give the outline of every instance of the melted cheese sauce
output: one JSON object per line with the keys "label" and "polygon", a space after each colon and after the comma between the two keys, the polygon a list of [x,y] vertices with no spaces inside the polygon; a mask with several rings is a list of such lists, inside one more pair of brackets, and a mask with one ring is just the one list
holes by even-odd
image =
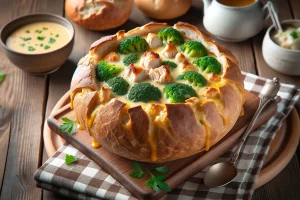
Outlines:
{"label": "melted cheese sauce", "polygon": [[[196,105],[191,105],[191,108],[194,110],[195,116],[200,126],[200,124],[205,127],[206,134],[205,145],[205,150],[209,150],[211,144],[210,141],[211,134],[210,133],[211,126],[205,119],[204,113],[199,106],[207,101],[214,101],[216,105],[220,115],[223,120],[224,125],[228,124],[228,120],[221,114],[224,108],[224,104],[221,97],[211,98],[205,97],[201,94],[206,88],[211,87],[216,88],[218,92],[220,90],[218,88],[229,82],[227,80],[220,78],[220,81],[210,81],[209,78],[211,74],[205,73],[200,71],[197,66],[194,67],[198,70],[197,72],[201,74],[205,77],[207,81],[207,85],[201,88],[194,86],[187,81],[183,80],[175,80],[182,73],[179,68],[180,62],[176,61],[175,58],[168,58],[163,55],[162,51],[164,47],[163,46],[155,49],[148,49],[148,51],[154,52],[159,54],[161,61],[171,61],[177,64],[177,68],[170,71],[174,80],[173,82],[179,82],[187,84],[193,87],[198,95],[199,99]],[[119,96],[114,96],[119,100],[126,104],[127,108],[138,106],[140,105],[145,111],[148,115],[150,123],[148,133],[148,140],[151,151],[151,160],[156,162],[157,158],[156,152],[157,130],[158,127],[163,128],[168,132],[170,132],[169,121],[168,123],[166,109],[164,104],[170,103],[163,95],[163,90],[166,84],[162,84],[154,82],[148,79],[141,82],[148,82],[157,87],[162,92],[162,97],[159,101],[155,102],[150,102],[146,103],[140,102],[133,102],[128,99],[127,95]],[[114,64],[119,66],[123,66],[124,70],[117,75],[124,78],[124,71],[127,67],[123,65],[122,61],[126,55],[119,54],[119,60],[115,62],[110,61],[107,63]],[[92,124],[98,111],[97,112],[97,108],[87,119],[87,127],[90,127]],[[131,119],[124,124],[125,129],[134,137],[131,127]],[[185,56],[189,63],[193,63],[196,58],[190,58]],[[104,81],[103,83],[99,82],[98,85],[100,89],[101,86],[108,87],[108,86]],[[125,78],[128,82],[130,86],[129,91],[132,86],[136,83],[129,80]],[[210,52],[208,48],[208,55],[217,58],[216,54]],[[137,66],[141,66],[141,58],[135,65]],[[219,60],[220,64],[224,63],[222,56]],[[177,47],[177,52],[181,52],[178,45]],[[93,147],[97,145],[94,144],[94,138],[93,141]],[[223,71],[222,73],[218,76],[222,76]],[[186,37],[184,41],[187,41]]]}
{"label": "melted cheese sauce", "polygon": [[18,52],[28,54],[38,54],[50,52],[58,49],[62,47],[67,44],[71,40],[71,36],[68,30],[63,26],[57,23],[49,22],[36,22],[38,23],[33,23],[23,26],[12,33],[8,38],[5,44],[11,49]]}

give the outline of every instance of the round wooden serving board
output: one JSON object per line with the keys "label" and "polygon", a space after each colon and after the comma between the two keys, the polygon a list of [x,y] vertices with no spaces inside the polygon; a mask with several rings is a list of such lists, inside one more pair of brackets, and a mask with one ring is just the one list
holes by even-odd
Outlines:
{"label": "round wooden serving board", "polygon": [[[291,113],[285,121],[273,140],[268,154],[266,158],[258,179],[256,183],[256,188],[258,188],[266,183],[272,179],[284,169],[289,162],[293,156],[297,148],[298,143],[300,134],[299,117],[297,112],[294,108]],[[44,131],[43,133],[45,149],[49,157],[53,155],[57,150],[61,146],[65,143],[65,140],[58,135],[49,128],[46,121],[44,124]],[[53,109],[51,113],[52,114],[70,102],[68,91],[57,103]]]}

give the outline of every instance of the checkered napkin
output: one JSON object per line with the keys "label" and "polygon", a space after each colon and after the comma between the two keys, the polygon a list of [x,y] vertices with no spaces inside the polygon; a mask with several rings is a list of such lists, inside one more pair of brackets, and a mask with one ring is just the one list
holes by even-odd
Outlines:
{"label": "checkered napkin", "polygon": [[[263,165],[263,161],[269,149],[270,144],[276,133],[282,124],[283,120],[290,112],[299,98],[300,92],[294,85],[281,84],[279,94],[282,100],[278,104],[278,110],[269,121],[255,130],[247,139],[243,147],[239,158],[236,163],[238,170],[238,174],[234,181],[224,187],[210,188],[206,187],[203,183],[204,174],[208,167],[195,175],[162,198],[167,200],[182,199],[250,199],[252,195],[258,175]],[[131,193],[120,184],[111,176],[105,172],[91,160],[71,145],[66,143],[57,151],[53,157],[49,158],[43,166],[37,170],[34,177],[37,182],[37,186],[41,188],[59,193],[63,195],[77,199],[118,199],[122,200],[129,199],[136,199]],[[244,73],[244,77],[245,89],[257,94],[261,91],[263,86],[268,80],[248,73]],[[75,165],[66,165],[64,160],[66,154],[71,154],[76,156],[78,160]],[[227,161],[233,149],[227,152],[215,162]]]}

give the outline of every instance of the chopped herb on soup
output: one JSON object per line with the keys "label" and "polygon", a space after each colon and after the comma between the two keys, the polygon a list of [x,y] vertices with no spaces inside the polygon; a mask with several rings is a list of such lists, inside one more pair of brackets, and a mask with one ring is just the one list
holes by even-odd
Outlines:
{"label": "chopped herb on soup", "polygon": [[49,44],[51,44],[55,43],[56,40],[54,38],[50,38],[49,40]]}
{"label": "chopped herb on soup", "polygon": [[40,34],[41,32],[42,34],[42,30],[36,30],[35,32]]}
{"label": "chopped herb on soup", "polygon": [[29,46],[28,49],[28,51],[35,51],[35,48],[31,46]]}
{"label": "chopped herb on soup", "polygon": [[50,46],[46,45],[44,47],[45,51],[46,50],[50,48]]}
{"label": "chopped herb on soup", "polygon": [[38,36],[37,39],[43,41],[45,38],[45,36]]}
{"label": "chopped herb on soup", "polygon": [[24,41],[28,41],[32,39],[31,37],[22,37],[20,38]]}

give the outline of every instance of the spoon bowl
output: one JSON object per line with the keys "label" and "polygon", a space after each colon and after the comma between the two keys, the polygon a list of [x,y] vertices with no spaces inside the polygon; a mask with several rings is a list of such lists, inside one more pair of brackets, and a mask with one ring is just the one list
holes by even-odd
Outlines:
{"label": "spoon bowl", "polygon": [[227,184],[233,180],[237,175],[237,170],[233,163],[229,162],[221,162],[223,163],[218,163],[209,168],[205,175],[204,179],[204,183],[206,186],[213,187],[222,186]]}

